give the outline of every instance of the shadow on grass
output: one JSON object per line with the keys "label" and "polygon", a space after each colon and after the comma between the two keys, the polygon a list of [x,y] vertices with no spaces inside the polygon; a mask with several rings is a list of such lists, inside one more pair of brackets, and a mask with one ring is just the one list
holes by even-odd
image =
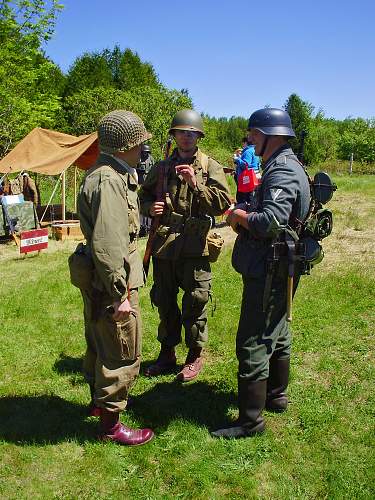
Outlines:
{"label": "shadow on grass", "polygon": [[82,374],[82,364],[83,360],[82,357],[78,358],[73,357],[65,355],[66,354],[61,353],[58,360],[53,364],[53,370],[60,374]]}
{"label": "shadow on grass", "polygon": [[[96,441],[98,432],[98,424],[91,419],[87,420],[86,407],[65,400],[56,396],[41,395],[39,396],[9,396],[0,398],[0,440],[11,442],[22,445],[41,445],[54,444],[74,439],[81,444],[88,441]],[[167,429],[171,421],[182,419],[210,429],[215,428],[223,424],[228,407],[236,403],[235,394],[231,392],[218,392],[216,388],[203,382],[196,382],[189,385],[183,385],[177,382],[166,382],[157,384],[149,390],[138,396],[134,397],[129,413],[135,417],[139,426],[149,426],[159,433]],[[121,419],[126,423],[126,413]]]}
{"label": "shadow on grass", "polygon": [[0,440],[28,445],[28,444],[39,445],[53,444],[72,439],[76,439],[80,443],[96,440],[96,436],[98,431],[96,423],[86,420],[86,407],[70,402],[56,396],[39,395],[41,396],[10,396],[0,398]]}
{"label": "shadow on grass", "polygon": [[218,390],[218,388],[205,382],[199,381],[186,384],[182,384],[176,381],[157,383],[155,386],[138,396],[132,397],[133,402],[129,410],[139,421],[143,421],[147,415],[147,423],[158,432],[166,429],[171,421],[181,419],[195,423],[200,426],[208,427],[209,429],[216,428],[221,425],[226,421],[226,415],[229,406],[236,406],[237,400],[236,394],[232,391]]}

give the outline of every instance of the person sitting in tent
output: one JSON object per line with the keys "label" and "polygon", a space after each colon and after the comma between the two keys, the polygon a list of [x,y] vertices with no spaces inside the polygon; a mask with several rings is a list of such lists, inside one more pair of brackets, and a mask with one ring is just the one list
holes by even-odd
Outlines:
{"label": "person sitting in tent", "polygon": [[40,204],[40,199],[37,187],[34,181],[29,175],[27,172],[22,172],[22,192],[24,196],[24,200],[27,201],[32,201],[36,207]]}

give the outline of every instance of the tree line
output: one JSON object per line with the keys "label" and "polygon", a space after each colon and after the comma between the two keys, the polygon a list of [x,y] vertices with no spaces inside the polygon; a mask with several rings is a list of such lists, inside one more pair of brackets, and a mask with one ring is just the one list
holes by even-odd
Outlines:
{"label": "tree line", "polygon": [[[4,156],[14,145],[36,126],[55,129],[75,135],[88,134],[95,130],[99,119],[107,112],[116,108],[126,108],[139,114],[153,135],[151,144],[155,158],[161,157],[169,126],[173,116],[179,109],[193,107],[193,102],[186,89],[178,90],[168,89],[160,81],[152,64],[142,61],[137,53],[127,48],[123,50],[118,46],[96,52],[84,53],[73,62],[66,74],[44,54],[42,47],[53,35],[56,18],[63,6],[56,0],[0,0],[0,57],[2,62],[0,69],[0,157]],[[314,106],[295,94],[291,94],[283,106],[289,112],[297,137],[292,142],[296,152],[300,150],[302,130],[307,133],[305,141],[305,162],[314,166],[328,161],[347,160],[352,153],[356,160],[366,164],[375,163],[375,120],[356,118],[337,120],[326,118],[322,110],[315,112]],[[242,137],[246,134],[247,117],[216,118],[203,114],[206,136],[202,141],[202,149],[225,164],[230,164],[233,150],[240,146]]]}

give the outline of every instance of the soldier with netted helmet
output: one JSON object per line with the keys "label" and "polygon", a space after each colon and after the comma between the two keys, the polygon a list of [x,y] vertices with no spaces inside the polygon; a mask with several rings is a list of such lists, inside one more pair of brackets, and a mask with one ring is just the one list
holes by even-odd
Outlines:
{"label": "soldier with netted helmet", "polygon": [[[140,190],[141,213],[153,217],[160,217],[160,222],[152,248],[153,264],[153,284],[150,294],[152,303],[158,308],[160,320],[158,331],[158,340],[161,344],[159,358],[145,370],[146,375],[150,377],[177,371],[175,347],[181,342],[181,331],[183,325],[185,330],[185,341],[189,351],[184,364],[176,379],[185,383],[197,377],[203,366],[202,350],[208,339],[207,320],[207,305],[211,291],[211,271],[208,255],[206,238],[214,217],[223,213],[230,205],[229,191],[222,166],[217,162],[203,153],[197,146],[199,139],[204,136],[203,121],[199,113],[191,109],[179,111],[174,117],[169,131],[173,136],[177,146],[170,157],[158,163],[153,167]],[[164,199],[157,199],[158,175],[163,171]],[[183,291],[182,310],[178,306],[177,298],[180,287]]]}
{"label": "soldier with netted helmet", "polygon": [[[307,174],[288,144],[288,138],[295,136],[289,115],[286,111],[274,108],[266,108],[253,112],[248,123],[248,138],[255,147],[255,154],[262,157],[263,172],[261,185],[257,192],[257,200],[255,207],[237,206],[230,212],[227,221],[238,234],[233,250],[232,265],[243,277],[243,291],[241,311],[236,340],[236,351],[239,364],[238,373],[238,395],[239,417],[234,423],[212,433],[213,437],[230,438],[241,438],[251,436],[264,431],[265,425],[262,415],[263,408],[276,412],[286,411],[288,402],[286,391],[288,385],[291,345],[291,336],[287,320],[287,290],[290,298],[297,287],[301,271],[300,263],[295,260],[295,244],[299,228],[308,215],[310,204],[310,188]],[[294,280],[290,281],[292,271]]]}
{"label": "soldier with netted helmet", "polygon": [[[118,416],[126,408],[129,392],[139,372],[141,352],[141,322],[138,297],[138,288],[143,285],[143,273],[141,260],[137,250],[137,235],[139,230],[138,187],[136,167],[139,163],[142,143],[151,137],[140,118],[134,113],[122,109],[107,113],[100,121],[98,131],[100,154],[95,165],[89,169],[81,185],[78,197],[78,210],[81,228],[86,240],[86,245],[78,249],[92,264],[90,279],[82,281],[81,289],[84,305],[85,332],[87,347],[83,365],[84,375],[90,387],[92,400],[90,414],[101,417],[101,437],[125,445],[140,445],[152,440],[153,432],[149,429],[133,429],[122,425]],[[72,280],[83,270],[83,265],[71,270]]]}

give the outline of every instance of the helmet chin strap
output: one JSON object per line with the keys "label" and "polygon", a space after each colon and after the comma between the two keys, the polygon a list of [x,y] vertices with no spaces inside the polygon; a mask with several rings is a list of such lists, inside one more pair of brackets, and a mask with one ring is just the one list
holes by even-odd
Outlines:
{"label": "helmet chin strap", "polygon": [[262,158],[268,145],[269,137],[270,136],[264,135],[264,139],[261,150],[259,153],[259,156]]}

